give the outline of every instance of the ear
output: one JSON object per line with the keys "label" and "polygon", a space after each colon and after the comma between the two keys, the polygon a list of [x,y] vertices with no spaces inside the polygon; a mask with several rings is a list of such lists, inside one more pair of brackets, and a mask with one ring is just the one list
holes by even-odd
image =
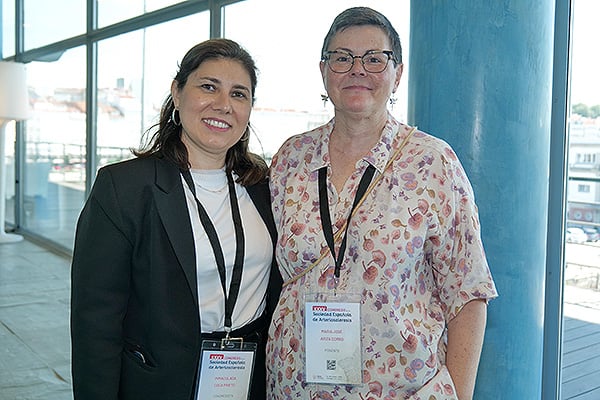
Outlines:
{"label": "ear", "polygon": [[179,106],[179,95],[178,82],[175,80],[173,80],[171,86],[171,95],[173,100],[174,106],[177,109]]}
{"label": "ear", "polygon": [[319,66],[322,78],[323,83],[324,83],[326,89],[325,80],[326,68],[325,63],[324,61],[320,61]]}
{"label": "ear", "polygon": [[399,85],[403,71],[403,69],[404,65],[402,63],[398,65],[396,69],[396,73],[394,87],[393,93],[394,91],[395,93]]}

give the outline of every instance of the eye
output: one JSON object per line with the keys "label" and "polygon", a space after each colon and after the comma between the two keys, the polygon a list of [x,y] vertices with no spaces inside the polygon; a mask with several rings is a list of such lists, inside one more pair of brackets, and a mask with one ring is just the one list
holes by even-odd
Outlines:
{"label": "eye", "polygon": [[232,97],[243,99],[247,99],[248,98],[248,94],[244,91],[238,90],[232,92]]}
{"label": "eye", "polygon": [[217,89],[216,88],[214,84],[208,83],[204,83],[200,85],[201,88],[208,91],[213,92]]}
{"label": "eye", "polygon": [[369,55],[365,56],[365,62],[371,64],[377,64],[382,63],[384,62],[383,55],[379,54],[377,55]]}
{"label": "eye", "polygon": [[350,56],[348,55],[340,54],[336,54],[332,57],[334,62],[345,63],[350,62]]}

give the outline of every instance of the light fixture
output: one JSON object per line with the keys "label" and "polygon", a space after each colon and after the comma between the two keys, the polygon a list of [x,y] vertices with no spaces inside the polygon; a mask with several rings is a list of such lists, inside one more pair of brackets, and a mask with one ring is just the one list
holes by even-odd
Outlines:
{"label": "light fixture", "polygon": [[24,64],[10,61],[0,61],[0,244],[5,243],[13,243],[22,240],[22,236],[5,232],[6,184],[6,157],[5,153],[6,127],[10,121],[20,121],[28,118],[28,97],[26,79],[26,70]]}

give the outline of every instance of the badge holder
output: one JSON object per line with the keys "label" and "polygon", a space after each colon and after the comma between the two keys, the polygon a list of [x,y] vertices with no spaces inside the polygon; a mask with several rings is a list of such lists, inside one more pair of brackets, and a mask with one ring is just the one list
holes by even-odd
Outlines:
{"label": "badge holder", "polygon": [[244,342],[243,338],[231,338],[228,333],[225,338],[218,340],[203,340],[201,347],[201,357],[198,387],[198,393],[202,393],[202,399],[208,400],[225,398],[247,400],[250,394],[253,368],[258,344],[250,342]]}
{"label": "badge holder", "polygon": [[306,382],[311,383],[326,384],[363,385],[362,367],[361,312],[361,296],[350,294],[312,293],[305,296],[305,347],[306,351],[305,368]]}

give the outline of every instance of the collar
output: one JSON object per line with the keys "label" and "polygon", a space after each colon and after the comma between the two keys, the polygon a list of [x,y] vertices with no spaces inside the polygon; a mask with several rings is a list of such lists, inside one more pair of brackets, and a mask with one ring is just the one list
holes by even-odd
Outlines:
{"label": "collar", "polygon": [[[399,122],[388,112],[387,120],[380,137],[378,141],[374,146],[361,160],[372,165],[382,174],[385,167],[395,148],[409,132],[411,128]],[[315,131],[316,135],[315,140],[316,145],[313,157],[307,163],[308,168],[312,173],[325,166],[330,166],[330,162],[329,147],[330,137],[335,125],[335,117],[326,124],[320,127]],[[398,136],[398,140],[394,139]]]}

